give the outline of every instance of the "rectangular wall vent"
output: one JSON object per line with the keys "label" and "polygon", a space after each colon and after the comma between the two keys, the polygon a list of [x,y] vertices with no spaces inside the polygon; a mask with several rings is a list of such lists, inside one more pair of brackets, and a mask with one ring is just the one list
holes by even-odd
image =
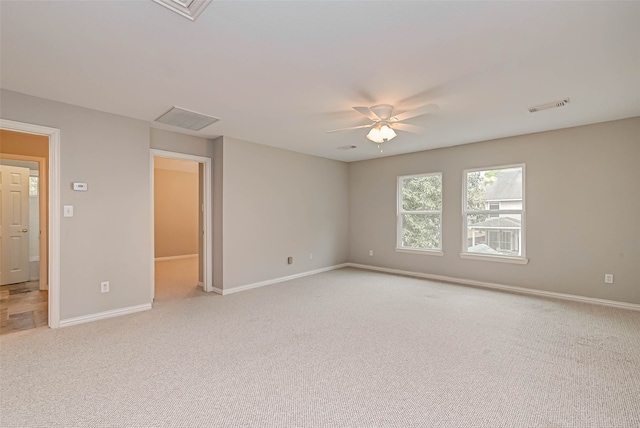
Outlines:
{"label": "rectangular wall vent", "polygon": [[177,107],[174,107],[156,119],[155,121],[162,123],[187,129],[195,131],[198,131],[220,120],[219,118],[205,115]]}
{"label": "rectangular wall vent", "polygon": [[569,103],[570,102],[569,98],[566,98],[561,100],[552,102],[545,104],[529,108],[529,112],[531,113],[539,111],[553,108],[562,107]]}

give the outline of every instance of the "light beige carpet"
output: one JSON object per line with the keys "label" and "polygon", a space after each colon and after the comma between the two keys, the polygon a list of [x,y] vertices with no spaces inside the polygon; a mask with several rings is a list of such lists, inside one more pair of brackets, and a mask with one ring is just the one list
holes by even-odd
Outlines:
{"label": "light beige carpet", "polygon": [[29,334],[1,338],[0,426],[9,427],[401,427],[640,427],[640,312],[517,295],[351,269],[343,269],[222,297],[199,292],[189,298],[159,303],[151,311],[57,330],[39,330]]}
{"label": "light beige carpet", "polygon": [[155,303],[177,300],[193,297],[201,292],[201,289],[197,287],[198,281],[198,257],[190,257],[181,259],[155,261],[155,298]]}

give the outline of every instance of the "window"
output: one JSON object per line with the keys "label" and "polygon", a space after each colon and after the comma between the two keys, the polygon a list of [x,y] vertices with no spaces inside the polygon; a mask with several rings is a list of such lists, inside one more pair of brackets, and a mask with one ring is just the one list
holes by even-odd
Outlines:
{"label": "window", "polygon": [[441,254],[442,244],[442,173],[431,173],[427,174],[398,177],[398,206],[397,229],[397,251],[420,251]]}
{"label": "window", "polygon": [[29,195],[33,197],[38,196],[38,176],[30,176],[29,179]]}
{"label": "window", "polygon": [[[489,202],[488,205],[488,209],[491,210],[499,210],[500,208],[500,203],[498,202]],[[489,217],[491,218],[498,217],[498,215],[496,214],[490,214]]]}
{"label": "window", "polygon": [[525,215],[524,192],[524,165],[518,165],[476,170],[468,170],[464,172],[463,239],[463,250],[461,254],[462,258],[481,258],[491,260],[508,261],[518,263],[526,263],[524,248]]}

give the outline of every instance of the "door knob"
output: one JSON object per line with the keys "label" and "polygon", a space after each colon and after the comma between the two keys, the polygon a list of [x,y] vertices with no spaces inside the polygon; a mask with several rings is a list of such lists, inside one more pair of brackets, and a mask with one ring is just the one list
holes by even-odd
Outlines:
{"label": "door knob", "polygon": [[28,232],[28,229],[25,228],[20,231],[24,233]]}

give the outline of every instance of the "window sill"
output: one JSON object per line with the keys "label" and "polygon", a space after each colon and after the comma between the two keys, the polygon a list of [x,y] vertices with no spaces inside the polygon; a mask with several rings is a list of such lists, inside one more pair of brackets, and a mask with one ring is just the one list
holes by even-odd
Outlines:
{"label": "window sill", "polygon": [[528,258],[518,257],[501,256],[480,254],[470,253],[466,253],[462,252],[464,253],[460,253],[460,257],[464,259],[478,260],[496,262],[518,264],[528,264]]}
{"label": "window sill", "polygon": [[437,256],[443,256],[443,252],[440,250],[417,249],[404,248],[396,248],[395,250],[396,252],[407,253],[426,255]]}

